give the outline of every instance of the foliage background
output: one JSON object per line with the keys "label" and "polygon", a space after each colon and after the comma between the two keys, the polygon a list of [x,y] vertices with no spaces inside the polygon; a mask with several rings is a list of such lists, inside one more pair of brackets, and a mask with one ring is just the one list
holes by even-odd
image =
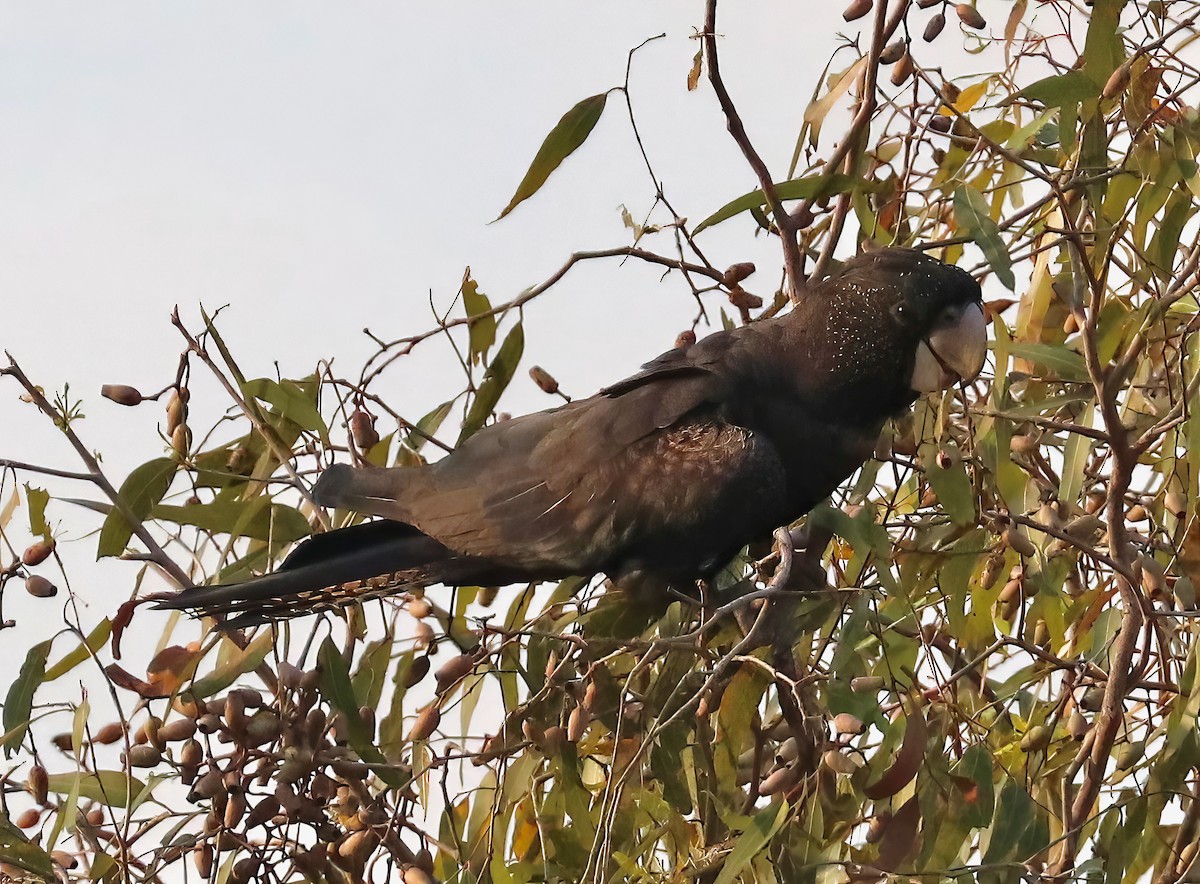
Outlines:
{"label": "foliage background", "polygon": [[[184,581],[261,569],[307,531],[345,517],[315,510],[291,486],[334,457],[409,463],[486,421],[522,362],[526,319],[556,302],[557,286],[488,301],[470,275],[427,337],[385,339],[361,372],[322,364],[311,378],[260,377],[262,340],[225,347],[226,316],[176,320],[186,354],[143,393],[162,388],[161,453],[123,477],[92,458],[74,393],[46,392],[14,363],[7,379],[75,442],[86,476],[49,502],[35,489],[73,468],[39,458],[6,473],[7,603],[29,573],[61,584],[67,631],[27,650],[4,703],[8,861],[32,874],[147,881],[188,860],[200,876],[235,879],[426,880],[841,880],[912,874],[1008,880],[1027,872],[1180,881],[1194,863],[1198,815],[1194,597],[1195,399],[1196,137],[1191,3],[1019,3],[855,5],[827,76],[811,77],[792,173],[774,149],[768,178],[734,110],[740,94],[770,81],[759,69],[722,109],[765,194],[707,183],[710,200],[693,209],[642,194],[608,257],[659,271],[682,259],[695,292],[676,325],[687,326],[702,305],[713,323],[783,308],[789,290],[858,240],[945,242],[947,255],[984,276],[996,319],[993,377],[931,403],[885,434],[877,461],[800,532],[806,562],[824,553],[830,588],[805,585],[788,541],[756,552],[725,588],[742,597],[715,611],[675,605],[656,623],[632,623],[618,604],[576,581],[535,591],[470,589],[405,602],[226,639],[171,620],[151,648],[144,609],[125,630],[119,664],[94,600],[75,593],[59,558],[22,566],[19,538],[100,528],[80,544],[119,558],[123,587],[157,589],[160,571]],[[533,178],[587,138],[551,182],[588,163],[594,118],[615,129],[625,94],[613,90],[584,101],[550,134]],[[381,386],[438,346],[464,393],[444,408],[414,408],[408,388]],[[733,239],[726,261],[692,251],[688,236],[705,227]],[[915,65],[884,50],[908,30]],[[699,47],[678,34],[640,49],[634,63],[665,45]],[[723,269],[750,256],[760,269],[746,280]],[[755,617],[780,624],[765,645]],[[711,44],[696,85],[714,72]],[[648,150],[652,183],[664,161]],[[850,105],[856,121],[823,113]]]}

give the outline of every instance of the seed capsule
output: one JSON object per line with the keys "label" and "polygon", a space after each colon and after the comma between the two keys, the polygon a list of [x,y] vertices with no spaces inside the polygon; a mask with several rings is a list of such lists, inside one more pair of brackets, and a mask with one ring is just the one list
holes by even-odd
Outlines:
{"label": "seed capsule", "polygon": [[42,766],[36,763],[31,769],[27,778],[27,787],[35,802],[40,805],[46,805],[49,787],[47,770]]}
{"label": "seed capsule", "polygon": [[429,672],[431,665],[430,657],[426,656],[421,656],[413,659],[405,680],[405,687],[410,688],[419,683]]}
{"label": "seed capsule", "polygon": [[193,860],[198,874],[201,879],[206,879],[211,876],[213,868],[215,851],[212,844],[207,842],[197,846],[193,852]]}
{"label": "seed capsule", "polygon": [[272,794],[261,799],[246,818],[245,825],[246,829],[254,828],[263,825],[279,813],[280,803]]}
{"label": "seed capsule", "polygon": [[858,768],[853,759],[845,754],[834,749],[830,749],[825,752],[822,757],[824,765],[835,773],[848,776],[856,772]]}
{"label": "seed capsule", "polygon": [[376,418],[361,409],[356,409],[350,416],[348,423],[352,439],[357,447],[362,451],[368,451],[380,442],[380,437],[374,426]]}
{"label": "seed capsule", "polygon": [[923,33],[923,39],[927,42],[932,42],[939,36],[945,25],[945,15],[939,12],[932,16],[927,23]]}
{"label": "seed capsule", "polygon": [[761,796],[769,796],[787,790],[799,780],[800,775],[798,767],[794,766],[779,767],[760,782],[758,791]]}
{"label": "seed capsule", "polygon": [[45,561],[55,549],[55,541],[51,540],[47,541],[38,541],[26,548],[21,557],[22,564],[31,567],[38,565]]}
{"label": "seed capsule", "polygon": [[436,649],[433,646],[435,642],[435,634],[433,628],[427,622],[419,621],[414,630],[414,647],[417,649],[429,649],[431,653],[436,653]]}
{"label": "seed capsule", "polygon": [[34,574],[27,577],[25,581],[25,589],[32,596],[39,598],[51,598],[56,596],[58,590],[56,586],[43,576]]}
{"label": "seed capsule", "polygon": [[1077,707],[1072,712],[1068,720],[1067,729],[1071,737],[1077,741],[1082,740],[1086,735],[1090,727],[1089,723],[1087,719]]}
{"label": "seed capsule", "polygon": [[162,759],[161,750],[151,745],[146,744],[131,746],[127,753],[127,760],[132,767],[145,768],[153,767],[160,763]]}
{"label": "seed capsule", "polygon": [[1027,753],[1045,749],[1049,744],[1053,736],[1053,732],[1050,728],[1043,725],[1035,725],[1027,730],[1020,743],[1021,750]]}
{"label": "seed capsule", "polygon": [[863,17],[870,12],[873,6],[872,0],[853,0],[843,13],[843,17],[847,22],[856,20]]}
{"label": "seed capsule", "polygon": [[578,743],[585,734],[591,719],[590,712],[583,706],[577,706],[572,711],[568,719],[566,735],[568,741],[572,743]]}
{"label": "seed capsule", "polygon": [[1186,499],[1180,492],[1172,490],[1166,493],[1164,500],[1164,504],[1167,511],[1180,520],[1184,519],[1187,515],[1188,507]]}
{"label": "seed capsule", "polygon": [[434,731],[440,722],[440,711],[436,705],[430,705],[421,711],[407,737],[408,742],[427,739]]}
{"label": "seed capsule", "polygon": [[1005,529],[1003,537],[1006,545],[1023,557],[1031,557],[1036,554],[1037,548],[1030,539],[1012,526]]}
{"label": "seed capsule", "polygon": [[843,712],[835,716],[833,720],[833,724],[835,731],[841,734],[861,735],[865,730],[866,726],[863,721],[851,714]]}
{"label": "seed capsule", "polygon": [[888,65],[896,63],[904,55],[907,50],[907,43],[902,40],[888,45],[880,52],[879,60],[881,64]]}
{"label": "seed capsule", "polygon": [[191,441],[191,432],[186,424],[179,424],[174,430],[171,435],[171,444],[172,448],[180,458],[186,457],[190,449]]}
{"label": "seed capsule", "polygon": [[437,692],[442,692],[470,673],[474,669],[475,660],[472,654],[462,654],[452,658],[440,667],[434,675],[437,682]]}
{"label": "seed capsule", "polygon": [[756,270],[755,264],[751,262],[740,262],[732,265],[725,270],[723,274],[722,280],[725,285],[729,287],[735,286],[753,274]]}
{"label": "seed capsule", "polygon": [[1023,434],[1015,434],[1010,439],[1010,451],[1019,454],[1029,454],[1039,450],[1039,440],[1034,436]]}
{"label": "seed capsule", "polygon": [[1118,755],[1116,766],[1117,771],[1125,771],[1130,769],[1136,765],[1144,755],[1146,746],[1145,741],[1134,741],[1124,745]]}
{"label": "seed capsule", "polygon": [[185,400],[176,394],[168,402],[166,409],[166,414],[167,418],[166,429],[167,434],[173,436],[175,432],[178,428],[186,423],[187,413],[187,408]]}
{"label": "seed capsule", "polygon": [[192,738],[196,731],[196,723],[194,719],[188,718],[179,718],[159,727],[157,733],[157,740],[162,743],[183,741]]}
{"label": "seed capsule", "polygon": [[1148,555],[1142,555],[1139,560],[1141,567],[1141,584],[1148,597],[1154,600],[1160,600],[1167,596],[1170,591],[1166,580],[1165,567],[1152,556]]}
{"label": "seed capsule", "polygon": [[103,385],[100,392],[102,396],[118,404],[125,406],[134,406],[140,404],[144,397],[136,388],[126,385]]}
{"label": "seed capsule", "polygon": [[547,371],[540,366],[534,365],[529,370],[529,375],[536,385],[544,392],[548,394],[553,394],[557,393],[559,389],[559,385],[556,379]]}
{"label": "seed capsule", "polygon": [[968,3],[958,3],[955,7],[956,13],[964,25],[975,30],[981,30],[987,27],[987,22],[974,6]]}
{"label": "seed capsule", "polygon": [[890,82],[895,86],[902,86],[909,78],[915,69],[914,61],[910,52],[905,52],[893,67],[890,77]]}
{"label": "seed capsule", "polygon": [[194,739],[190,739],[185,743],[180,751],[181,781],[184,785],[190,785],[195,781],[199,766],[203,758],[203,750],[200,743]]}

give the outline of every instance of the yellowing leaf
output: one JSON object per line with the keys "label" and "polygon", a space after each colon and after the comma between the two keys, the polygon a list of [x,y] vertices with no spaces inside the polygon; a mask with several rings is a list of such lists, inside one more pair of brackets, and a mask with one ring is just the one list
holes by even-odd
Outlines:
{"label": "yellowing leaf", "polygon": [[958,98],[954,103],[954,109],[961,113],[965,113],[972,109],[986,92],[988,85],[988,80],[986,79],[978,83],[973,84],[963,89]]}
{"label": "yellowing leaf", "polygon": [[811,144],[815,146],[825,119],[829,113],[839,100],[859,77],[867,62],[868,58],[864,56],[839,76],[826,94],[819,99],[809,104],[805,111],[804,120],[810,127],[809,139]]}
{"label": "yellowing leaf", "polygon": [[687,77],[687,87],[688,91],[694,91],[697,87],[702,70],[703,58],[703,49],[698,49],[694,57],[692,64]]}
{"label": "yellowing leaf", "polygon": [[132,797],[141,793],[146,786],[139,780],[118,770],[100,770],[93,774],[81,771],[49,774],[49,791],[69,795],[77,786],[78,796],[114,807],[124,807],[128,805]]}

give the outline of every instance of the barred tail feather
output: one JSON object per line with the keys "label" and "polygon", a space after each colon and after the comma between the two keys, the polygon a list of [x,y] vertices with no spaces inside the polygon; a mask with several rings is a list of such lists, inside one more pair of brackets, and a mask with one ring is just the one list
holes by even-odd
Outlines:
{"label": "barred tail feather", "polygon": [[188,610],[195,615],[234,617],[225,624],[228,629],[248,626],[390,595],[410,588],[440,581],[438,564],[453,558],[453,552],[409,525],[383,519],[313,536],[294,550],[276,572],[238,584],[193,587],[157,604],[159,608]]}

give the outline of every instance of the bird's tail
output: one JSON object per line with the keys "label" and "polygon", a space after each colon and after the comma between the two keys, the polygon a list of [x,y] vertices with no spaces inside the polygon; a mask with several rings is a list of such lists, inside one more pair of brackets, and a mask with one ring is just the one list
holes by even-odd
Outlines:
{"label": "bird's tail", "polygon": [[189,610],[193,615],[227,616],[226,628],[238,628],[346,605],[445,580],[439,565],[455,561],[452,551],[408,524],[387,520],[377,520],[312,536],[295,549],[275,572],[243,583],[189,588],[157,604],[159,608]]}

